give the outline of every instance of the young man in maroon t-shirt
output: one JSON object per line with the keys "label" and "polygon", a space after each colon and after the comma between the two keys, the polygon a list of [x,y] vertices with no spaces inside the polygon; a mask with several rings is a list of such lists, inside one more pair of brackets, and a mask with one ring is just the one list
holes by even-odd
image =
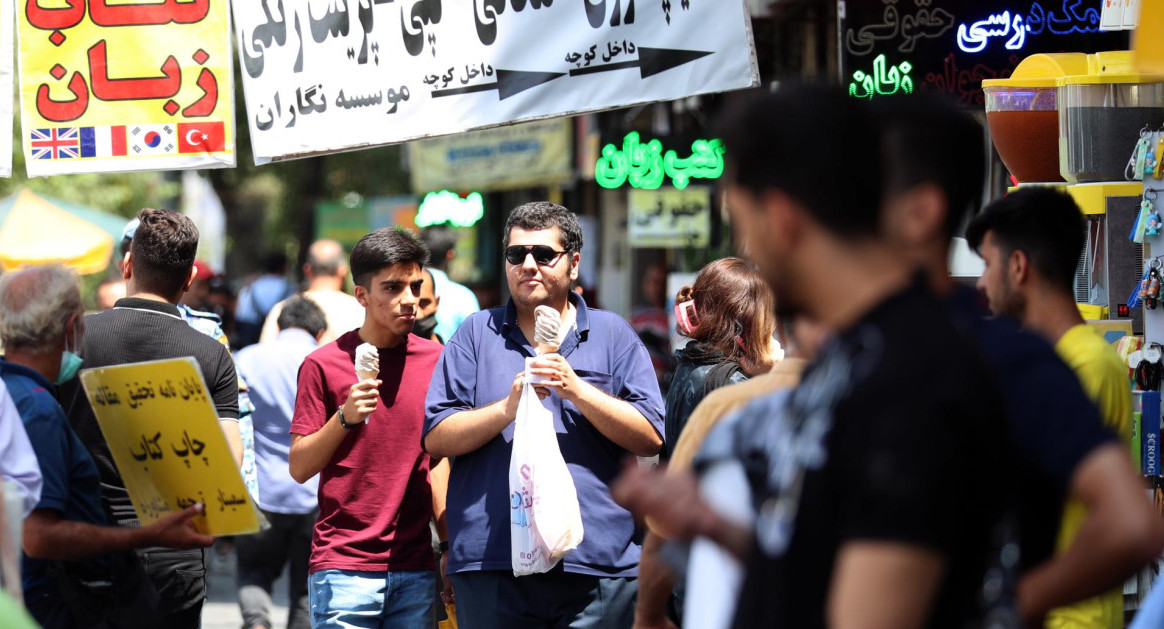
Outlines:
{"label": "young man in maroon t-shirt", "polygon": [[[421,448],[425,395],[442,346],[412,334],[428,251],[412,232],[402,229],[381,229],[364,236],[350,253],[356,299],[365,307],[364,324],[310,354],[299,369],[297,401],[291,427],[290,474],[301,483],[319,473],[319,515],[314,530],[308,582],[313,627],[419,628],[433,626],[436,577],[429,525],[438,504],[444,505],[445,486],[438,480],[430,489],[430,458]],[[379,349],[379,376],[358,381],[354,366],[357,347],[367,342]],[[442,513],[437,523],[442,541],[446,539]]]}

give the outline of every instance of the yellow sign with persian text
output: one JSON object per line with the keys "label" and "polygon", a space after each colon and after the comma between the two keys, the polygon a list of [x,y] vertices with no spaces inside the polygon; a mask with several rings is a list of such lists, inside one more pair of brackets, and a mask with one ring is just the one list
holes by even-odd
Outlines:
{"label": "yellow sign with persian text", "polygon": [[106,0],[16,0],[22,139],[29,176],[71,173],[223,167],[234,167],[233,84],[228,0],[167,0],[144,3]]}
{"label": "yellow sign with persian text", "polygon": [[79,374],[85,391],[141,522],[148,525],[168,513],[202,502],[206,509],[192,521],[200,532],[215,535],[244,534],[260,530],[262,518],[246,487],[224,436],[200,369],[193,358],[179,358],[84,370]]}

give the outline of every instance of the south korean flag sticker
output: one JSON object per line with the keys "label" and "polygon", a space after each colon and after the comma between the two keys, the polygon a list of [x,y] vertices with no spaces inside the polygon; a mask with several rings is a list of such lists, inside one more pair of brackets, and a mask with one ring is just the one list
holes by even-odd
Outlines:
{"label": "south korean flag sticker", "polygon": [[151,156],[156,155],[176,155],[178,149],[174,125],[140,125],[131,127],[128,132],[129,155]]}

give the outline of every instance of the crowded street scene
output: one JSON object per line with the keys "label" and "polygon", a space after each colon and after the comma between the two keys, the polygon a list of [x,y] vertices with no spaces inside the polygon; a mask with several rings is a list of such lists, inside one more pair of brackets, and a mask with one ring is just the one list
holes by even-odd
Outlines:
{"label": "crowded street scene", "polygon": [[1164,0],[0,0],[0,284],[0,629],[1164,629],[1164,210]]}

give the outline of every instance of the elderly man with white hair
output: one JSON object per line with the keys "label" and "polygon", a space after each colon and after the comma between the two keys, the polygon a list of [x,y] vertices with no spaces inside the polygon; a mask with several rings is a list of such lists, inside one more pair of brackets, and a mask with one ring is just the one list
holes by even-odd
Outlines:
{"label": "elderly man with white hair", "polygon": [[71,427],[55,396],[56,386],[75,377],[83,361],[77,353],[84,331],[83,308],[76,274],[58,265],[30,268],[0,276],[0,337],[6,353],[0,364],[0,378],[9,391],[41,466],[43,482],[40,500],[24,524],[22,579],[26,606],[42,627],[140,627],[156,616],[153,609],[154,592],[136,556],[129,550],[141,547],[195,548],[210,545],[214,538],[196,533],[188,520],[203,509],[199,504],[142,528],[112,527],[101,501],[100,478],[94,461]]}

